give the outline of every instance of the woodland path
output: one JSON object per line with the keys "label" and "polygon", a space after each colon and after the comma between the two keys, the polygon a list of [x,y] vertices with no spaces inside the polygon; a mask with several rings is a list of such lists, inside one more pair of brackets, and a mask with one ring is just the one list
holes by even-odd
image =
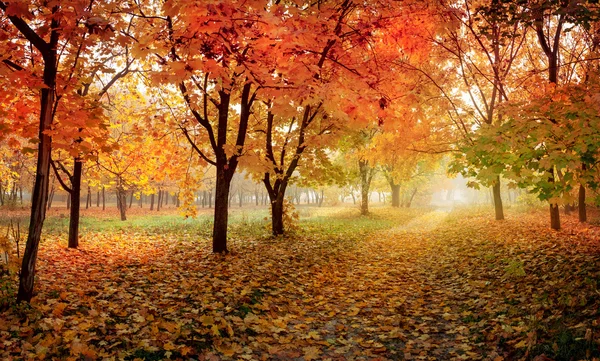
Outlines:
{"label": "woodland path", "polygon": [[78,359],[173,360],[410,360],[516,360],[547,352],[568,355],[555,360],[569,360],[570,355],[592,345],[585,338],[598,333],[599,285],[587,280],[600,279],[597,227],[577,229],[567,223],[565,232],[549,232],[541,215],[519,216],[500,223],[489,220],[489,215],[469,216],[459,211],[435,210],[395,228],[350,236],[331,233],[319,238],[309,234],[283,238],[240,239],[231,245],[233,252],[224,256],[210,254],[209,242],[189,233],[90,233],[81,251],[66,250],[62,241],[49,239],[41,245],[39,273],[39,293],[28,313],[3,312],[0,324],[0,359],[26,359],[40,356]]}

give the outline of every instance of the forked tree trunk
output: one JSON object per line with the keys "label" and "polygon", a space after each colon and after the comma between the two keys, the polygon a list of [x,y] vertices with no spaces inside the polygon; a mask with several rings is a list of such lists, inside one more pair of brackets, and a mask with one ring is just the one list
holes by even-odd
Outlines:
{"label": "forked tree trunk", "polygon": [[501,195],[501,190],[500,177],[498,176],[495,183],[492,188],[495,213],[495,219],[498,220],[504,220],[503,205]]}

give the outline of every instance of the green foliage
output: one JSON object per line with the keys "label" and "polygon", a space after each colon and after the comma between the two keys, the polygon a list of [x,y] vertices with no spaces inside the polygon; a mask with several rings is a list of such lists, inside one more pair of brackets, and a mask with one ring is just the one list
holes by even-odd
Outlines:
{"label": "green foliage", "polygon": [[600,148],[600,115],[596,99],[589,94],[599,89],[581,86],[573,86],[560,89],[548,88],[536,98],[528,102],[514,103],[504,108],[505,122],[497,126],[482,126],[475,134],[470,143],[464,142],[450,167],[451,171],[476,180],[471,186],[482,185],[488,187],[493,185],[498,174],[511,181],[510,185],[528,189],[540,199],[554,204],[573,203],[575,191],[581,182],[591,189],[598,189],[596,165]]}

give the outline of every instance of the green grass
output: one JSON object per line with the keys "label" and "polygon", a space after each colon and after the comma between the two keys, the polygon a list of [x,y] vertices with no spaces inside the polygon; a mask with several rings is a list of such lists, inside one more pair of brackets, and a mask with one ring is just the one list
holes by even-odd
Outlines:
{"label": "green grass", "polygon": [[[296,235],[314,238],[343,238],[349,236],[363,236],[381,230],[405,224],[425,211],[421,209],[394,209],[387,207],[381,207],[373,208],[368,216],[361,216],[359,210],[354,207],[322,207],[300,206],[295,210],[300,216],[299,224],[300,228]],[[197,218],[187,218],[174,214],[153,214],[129,215],[127,221],[121,221],[118,217],[82,215],[80,219],[80,234],[102,232],[134,232],[174,234],[192,234],[202,237],[211,237],[213,224],[212,213],[200,213]],[[229,230],[230,238],[239,239],[270,237],[270,213],[268,209],[240,209],[232,207],[229,217]],[[43,233],[58,236],[67,235],[69,222],[68,213],[49,215],[45,221]],[[0,228],[6,227],[11,219],[18,219],[24,232],[28,224],[28,217],[21,214],[18,218],[5,211],[0,217]]]}

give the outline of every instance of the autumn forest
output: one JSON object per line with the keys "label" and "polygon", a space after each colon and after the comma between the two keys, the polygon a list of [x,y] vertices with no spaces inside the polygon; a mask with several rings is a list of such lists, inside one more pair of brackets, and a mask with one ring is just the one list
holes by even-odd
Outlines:
{"label": "autumn forest", "polygon": [[600,3],[589,0],[312,0],[0,0],[0,360],[382,360],[600,360]]}

